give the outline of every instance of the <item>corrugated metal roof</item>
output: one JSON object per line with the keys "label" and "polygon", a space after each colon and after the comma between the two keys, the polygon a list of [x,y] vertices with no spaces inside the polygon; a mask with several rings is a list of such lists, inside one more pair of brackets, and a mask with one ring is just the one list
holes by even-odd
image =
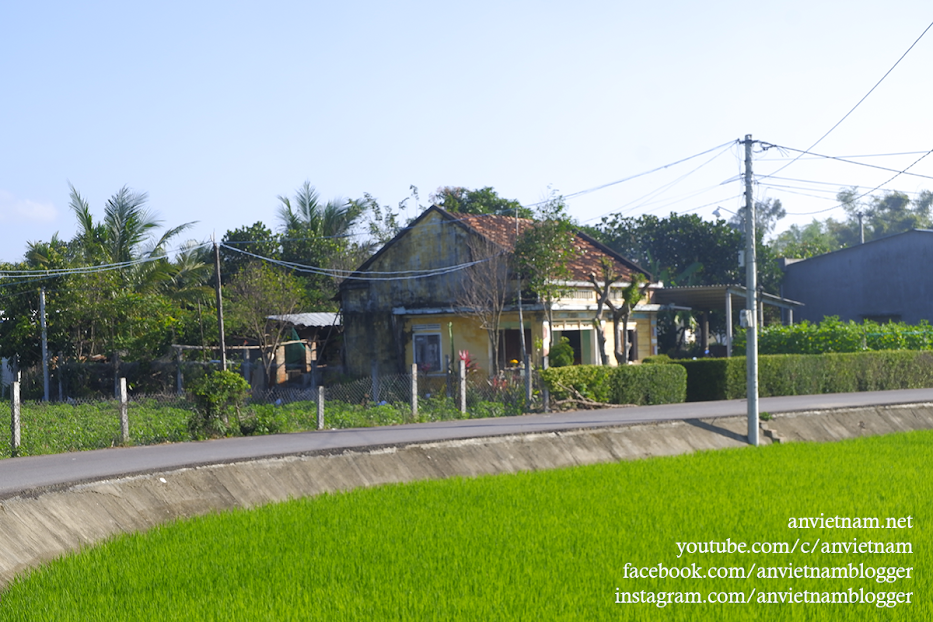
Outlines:
{"label": "corrugated metal roof", "polygon": [[[684,306],[697,310],[715,310],[724,309],[726,296],[728,291],[734,309],[744,308],[746,297],[746,287],[739,285],[709,285],[707,286],[687,286],[656,289],[653,293],[653,301],[662,305],[671,304]],[[765,303],[786,308],[803,307],[803,303],[763,292],[759,295]]]}
{"label": "corrugated metal roof", "polygon": [[268,319],[279,321],[286,322],[298,327],[316,327],[339,326],[341,325],[340,313],[318,312],[308,312],[304,313],[291,314],[268,316]]}

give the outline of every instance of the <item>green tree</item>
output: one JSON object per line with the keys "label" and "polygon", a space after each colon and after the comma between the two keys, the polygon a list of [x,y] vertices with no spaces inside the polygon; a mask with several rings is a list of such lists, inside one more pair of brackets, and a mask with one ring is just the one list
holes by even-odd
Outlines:
{"label": "green tree", "polygon": [[534,212],[530,209],[522,206],[518,201],[502,198],[491,186],[473,190],[462,187],[446,186],[440,188],[430,196],[430,202],[450,212],[469,214],[487,214],[515,216],[522,218],[534,218]]}
{"label": "green tree", "polygon": [[628,286],[623,290],[621,302],[617,305],[612,302],[611,298],[607,299],[607,303],[612,313],[615,341],[615,350],[614,354],[618,365],[625,365],[629,362],[627,354],[629,349],[628,336],[628,322],[634,308],[646,295],[649,284],[641,273],[634,272],[632,279]]}
{"label": "green tree", "polygon": [[282,248],[283,261],[320,268],[321,272],[309,273],[301,277],[305,286],[307,297],[318,306],[332,306],[331,301],[341,278],[327,275],[325,271],[333,268],[345,269],[346,263],[343,259],[353,247],[350,236],[364,209],[359,203],[343,199],[322,202],[315,188],[306,180],[292,198],[279,195],[280,204],[278,214],[283,227]]}
{"label": "green tree", "polygon": [[825,222],[814,220],[803,226],[793,224],[788,229],[776,236],[772,243],[775,254],[780,257],[803,259],[838,250],[840,246],[836,238],[829,230]]}
{"label": "green tree", "polygon": [[617,215],[603,218],[601,224],[597,226],[598,238],[614,250],[644,268],[667,285],[708,285],[742,283],[745,275],[738,266],[738,251],[744,247],[741,233],[721,219],[714,222],[706,221],[695,214],[678,215],[673,212],[668,218],[661,218],[648,214],[636,218]]}
{"label": "green tree", "polygon": [[842,188],[835,197],[845,210],[845,219],[828,218],[822,221],[815,220],[803,227],[794,225],[776,237],[772,245],[776,256],[804,259],[861,243],[860,218],[864,231],[864,241],[869,241],[914,229],[923,229],[933,227],[933,191],[922,190],[914,200],[902,192],[887,191],[882,194],[868,197],[863,196],[856,187]]}
{"label": "green tree", "polygon": [[[786,216],[786,210],[784,209],[780,200],[770,198],[765,201],[755,201],[755,217],[756,233],[761,232],[761,238],[768,236],[775,230],[778,221]],[[737,211],[729,221],[730,226],[740,231],[745,231],[745,209]]]}
{"label": "green tree", "polygon": [[301,282],[292,275],[263,263],[251,263],[235,275],[224,287],[225,299],[230,303],[225,306],[227,322],[231,333],[252,339],[259,345],[265,374],[268,382],[272,384],[276,350],[288,332],[285,323],[271,319],[271,316],[293,314],[305,303],[305,292]]}
{"label": "green tree", "polygon": [[225,278],[233,276],[247,265],[255,261],[261,261],[239,251],[243,251],[259,256],[277,260],[281,258],[281,235],[274,233],[262,221],[258,221],[252,225],[229,230],[224,234],[219,251],[222,265],[221,271]]}
{"label": "green tree", "polygon": [[371,194],[365,193],[361,199],[350,199],[361,215],[368,214],[368,220],[366,228],[369,235],[369,241],[363,245],[370,254],[395,237],[403,228],[401,221],[401,212],[406,208],[406,204],[411,200],[420,208],[418,190],[416,186],[410,186],[411,195],[400,201],[395,209],[388,205],[381,205]]}
{"label": "green tree", "polygon": [[[146,195],[123,187],[106,202],[102,220],[96,222],[86,201],[72,185],[70,189],[70,206],[77,219],[78,233],[66,245],[55,235],[50,242],[29,243],[24,261],[9,268],[20,272],[8,287],[0,288],[4,316],[0,328],[4,354],[19,354],[23,363],[39,362],[38,289],[45,286],[50,351],[82,358],[122,350],[131,358],[153,358],[162,355],[186,322],[193,322],[194,314],[185,310],[204,295],[203,282],[208,268],[193,243],[173,262],[167,256],[167,243],[192,223],[171,228],[158,235],[160,221],[146,208]],[[34,271],[69,270],[45,277]]]}
{"label": "green tree", "polygon": [[566,285],[572,276],[569,266],[570,262],[580,253],[575,244],[576,229],[568,214],[563,197],[552,192],[547,200],[542,202],[537,209],[535,220],[525,227],[516,241],[515,256],[524,284],[543,301],[549,323],[553,325],[553,303],[571,289]]}
{"label": "green tree", "polygon": [[623,277],[614,271],[612,261],[607,257],[602,257],[600,263],[600,274],[592,273],[588,277],[597,296],[597,306],[594,316],[593,322],[596,333],[601,364],[608,365],[609,360],[606,350],[606,340],[602,318],[604,307],[609,307],[612,290],[612,286]]}
{"label": "green tree", "polygon": [[[724,220],[706,221],[694,214],[678,215],[673,213],[665,219],[650,214],[636,217],[611,216],[604,218],[597,228],[597,238],[621,254],[643,267],[667,286],[684,286],[744,284],[746,271],[738,265],[738,254],[745,246],[743,233],[731,226]],[[763,243],[764,231],[759,228],[756,232],[756,245],[760,286],[765,292],[779,294],[782,274],[772,249]],[[695,323],[681,314],[668,313],[659,324],[659,343],[680,343],[685,329]],[[713,311],[708,318],[711,332],[723,334],[725,330],[725,314]],[[774,214],[779,212],[773,201],[768,207]]]}
{"label": "green tree", "polygon": [[166,256],[166,247],[169,241],[196,223],[190,222],[168,229],[158,238],[153,241],[154,231],[161,226],[161,222],[146,206],[148,194],[135,192],[124,186],[106,202],[102,222],[95,224],[87,202],[75,188],[71,185],[70,206],[77,218],[79,229],[74,241],[78,257],[87,265],[102,264],[127,264],[126,269],[119,272],[122,286],[148,287],[167,277],[163,264],[156,262],[139,262],[140,258],[154,260]]}

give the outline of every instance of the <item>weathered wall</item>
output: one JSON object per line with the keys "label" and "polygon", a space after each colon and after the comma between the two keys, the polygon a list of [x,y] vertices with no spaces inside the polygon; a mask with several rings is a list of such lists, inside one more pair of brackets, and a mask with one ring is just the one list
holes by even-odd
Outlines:
{"label": "weathered wall", "polygon": [[819,323],[825,316],[837,315],[844,321],[853,320],[860,323],[865,317],[900,316],[901,321],[916,325],[922,318],[933,322],[933,271],[927,268],[933,264],[933,231],[914,230],[794,263],[786,266],[782,291],[783,297],[806,304],[794,312],[794,321],[806,320]]}
{"label": "weathered wall", "polygon": [[[439,334],[442,346],[442,356],[451,356],[455,364],[459,357],[459,351],[467,351],[482,373],[488,376],[492,366],[489,339],[486,330],[480,327],[474,317],[452,314],[433,314],[424,316],[406,316],[404,320],[406,331],[405,358],[406,367],[414,363],[413,344],[413,334]],[[450,332],[453,336],[453,351],[451,354]]]}
{"label": "weathered wall", "polygon": [[415,266],[419,270],[431,270],[459,265],[470,261],[466,230],[437,212],[429,212],[418,224],[408,230],[374,258],[366,271],[374,275],[374,280],[346,282],[341,289],[345,347],[345,361],[350,375],[361,376],[370,373],[373,359],[378,362],[380,370],[386,373],[404,373],[405,369],[405,349],[410,347],[410,337],[406,342],[404,321],[393,314],[391,309],[401,307],[416,309],[448,308],[454,305],[461,287],[462,272],[457,271],[442,275],[416,279],[404,278],[405,274],[376,274],[410,272]]}

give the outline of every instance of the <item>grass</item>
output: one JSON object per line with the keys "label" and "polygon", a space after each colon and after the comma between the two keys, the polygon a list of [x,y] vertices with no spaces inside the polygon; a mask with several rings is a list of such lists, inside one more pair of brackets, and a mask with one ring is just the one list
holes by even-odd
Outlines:
{"label": "grass", "polygon": [[[929,511],[933,485],[929,472],[933,432],[916,432],[827,444],[788,444],[515,475],[434,481],[357,490],[173,523],[140,535],[124,536],[48,565],[16,580],[0,597],[0,620],[227,619],[308,620],[796,620],[933,619]],[[871,605],[764,604],[616,605],[616,591],[664,590],[750,592],[843,591],[849,589],[913,592],[912,604],[884,610]],[[840,566],[845,564],[914,567],[912,578],[888,584],[858,579],[624,579],[624,565],[655,566],[662,562],[667,566]],[[722,540],[734,541],[903,541],[912,543],[913,554],[698,554],[678,558],[676,542]],[[789,517],[831,516],[912,517],[913,530],[790,529]]]}
{"label": "grass", "polygon": [[[92,450],[122,445],[118,403],[115,399],[74,404],[58,403],[24,402],[21,407],[21,442],[18,455],[25,456]],[[408,403],[357,404],[333,401],[325,403],[325,428],[339,429],[419,423],[454,419],[510,416],[522,414],[522,405],[470,399],[467,415],[460,413],[453,399],[442,397],[420,398],[418,417],[413,417]],[[129,445],[144,445],[195,440],[188,428],[188,421],[192,413],[191,403],[179,398],[144,398],[129,404],[128,414],[130,435]],[[251,434],[317,430],[317,404],[311,401],[299,401],[280,405],[264,404],[247,406],[243,411]],[[11,458],[10,425],[0,425],[0,458]]]}

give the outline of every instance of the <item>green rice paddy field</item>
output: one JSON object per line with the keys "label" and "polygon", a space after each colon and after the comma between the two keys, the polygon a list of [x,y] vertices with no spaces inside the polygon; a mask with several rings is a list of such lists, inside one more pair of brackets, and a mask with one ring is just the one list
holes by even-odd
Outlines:
{"label": "green rice paddy field", "polygon": [[[933,594],[930,510],[933,499],[933,432],[917,432],[828,444],[788,444],[515,475],[434,481],[359,490],[178,522],[142,534],[122,537],[48,565],[16,581],[0,595],[0,620],[825,620],[933,620]],[[660,562],[666,568],[742,568],[752,578],[626,578],[626,564],[657,569]],[[899,528],[790,527],[790,518],[835,517],[894,519]],[[829,572],[861,566],[871,578],[793,578],[793,572]],[[834,594],[855,594],[871,603],[791,603],[801,592],[832,600]],[[729,543],[768,543],[767,548],[794,547],[793,552],[753,553],[728,552]],[[678,542],[726,543],[727,552],[685,552],[678,560]],[[698,593],[701,603],[677,603],[677,593]],[[892,552],[869,553],[856,547],[869,544]],[[652,602],[632,604],[627,592]],[[705,602],[712,598],[746,602]]]}

